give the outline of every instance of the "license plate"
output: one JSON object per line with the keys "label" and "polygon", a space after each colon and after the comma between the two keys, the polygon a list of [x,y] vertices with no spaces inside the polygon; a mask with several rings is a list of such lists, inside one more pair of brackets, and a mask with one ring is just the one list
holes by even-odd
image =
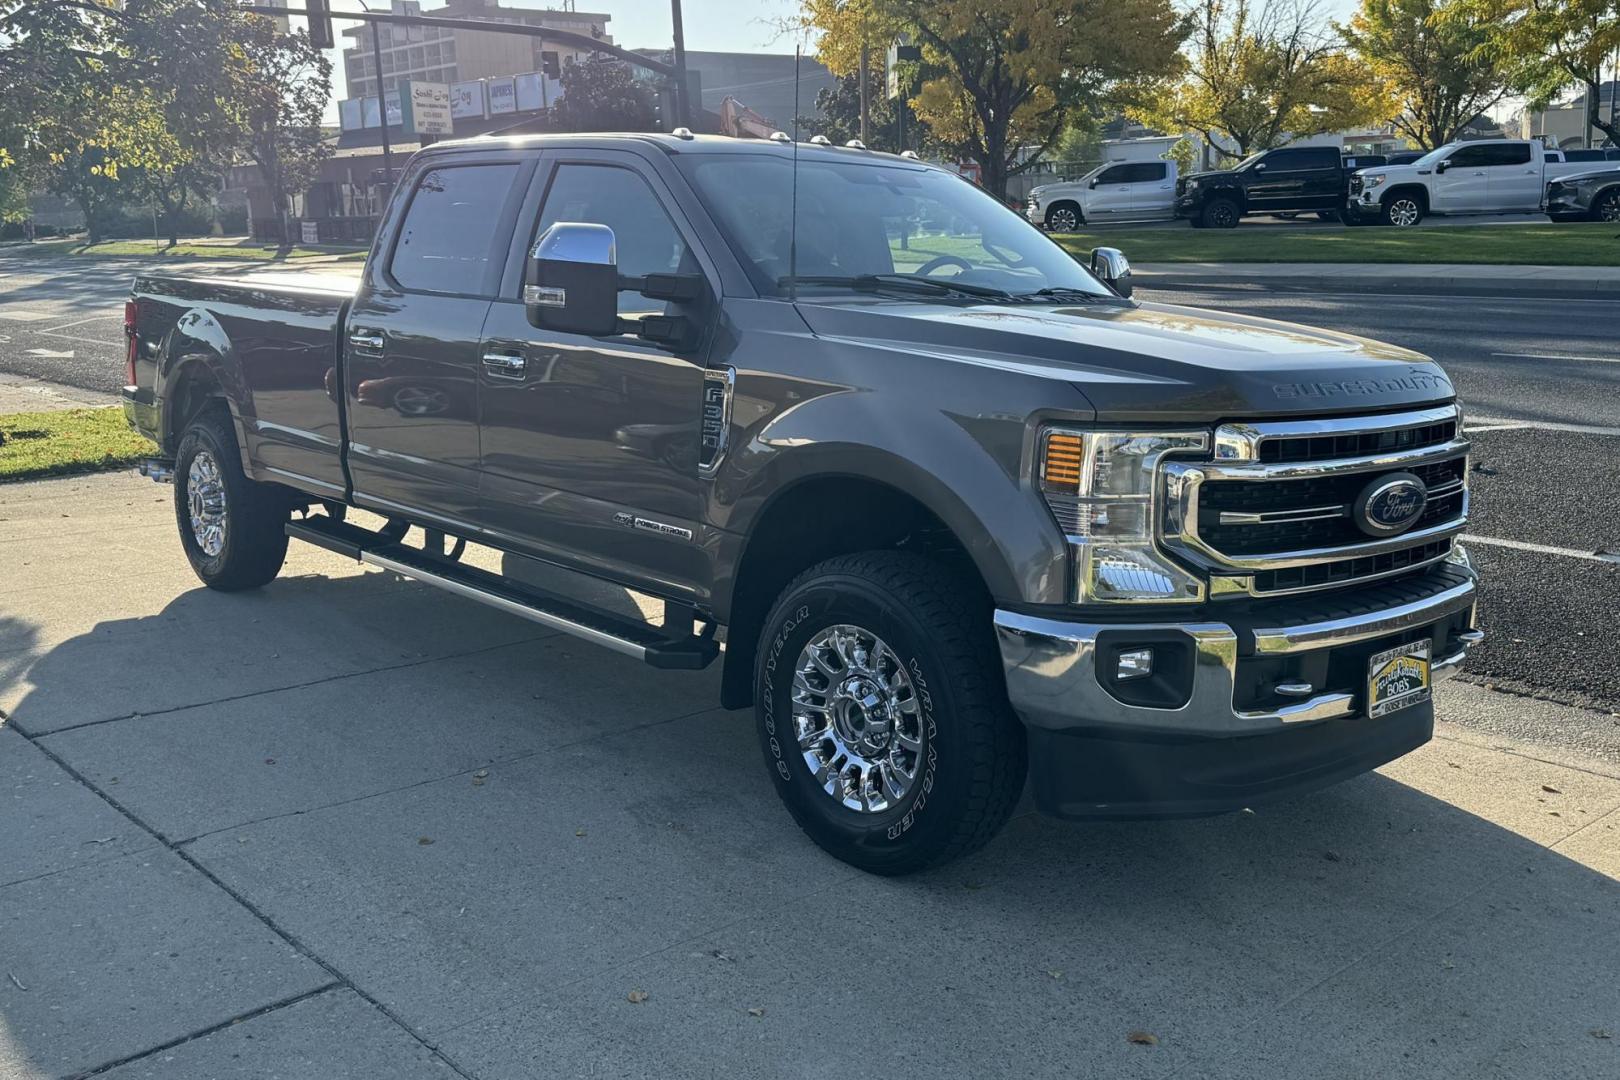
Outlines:
{"label": "license plate", "polygon": [[1372,656],[1369,663],[1368,686],[1368,716],[1377,718],[1430,699],[1431,693],[1431,640],[1425,639],[1388,649]]}

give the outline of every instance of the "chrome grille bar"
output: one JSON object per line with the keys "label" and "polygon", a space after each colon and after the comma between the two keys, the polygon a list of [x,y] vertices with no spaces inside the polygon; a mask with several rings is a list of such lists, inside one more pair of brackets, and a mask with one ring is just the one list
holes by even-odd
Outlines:
{"label": "chrome grille bar", "polygon": [[[1471,445],[1460,433],[1460,412],[1454,404],[1396,414],[1223,425],[1215,430],[1215,460],[1208,462],[1166,460],[1162,466],[1164,516],[1160,521],[1163,547],[1182,560],[1213,575],[1211,595],[1276,595],[1336,588],[1429,566],[1450,552],[1453,538],[1467,527],[1466,457]],[[1345,488],[1357,475],[1435,469],[1460,460],[1455,477],[1427,490],[1432,513],[1422,526],[1393,537],[1369,538],[1320,546],[1331,526],[1307,525],[1347,517],[1352,509]],[[1209,507],[1208,540],[1200,529],[1200,495],[1206,484],[1237,485],[1291,481],[1320,480],[1318,501],[1301,506],[1266,509],[1263,499],[1224,499]],[[1279,449],[1261,450],[1271,440],[1295,440],[1280,450],[1315,455],[1348,448],[1379,451],[1300,460],[1275,460]],[[1318,566],[1307,578],[1334,578],[1300,586],[1297,572],[1286,589],[1271,571],[1293,571]],[[1239,504],[1237,509],[1215,509],[1222,502]],[[1215,543],[1216,525],[1228,528]],[[1221,543],[1239,549],[1242,555],[1221,549]],[[1280,550],[1259,550],[1269,546],[1273,536]],[[1297,543],[1314,535],[1318,544]],[[1297,541],[1292,548],[1285,543],[1291,533]],[[1237,533],[1252,535],[1240,545]],[[1332,489],[1331,502],[1319,498]],[[1296,485],[1296,499],[1307,492]]]}

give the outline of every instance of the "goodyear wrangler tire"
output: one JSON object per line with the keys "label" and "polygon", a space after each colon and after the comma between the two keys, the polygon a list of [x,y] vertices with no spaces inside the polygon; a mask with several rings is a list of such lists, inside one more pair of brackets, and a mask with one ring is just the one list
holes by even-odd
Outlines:
{"label": "goodyear wrangler tire", "polygon": [[1008,704],[987,601],[975,601],[959,579],[938,562],[906,552],[878,551],[833,558],[806,571],[786,587],[763,627],[756,672],[756,715],[764,756],[779,796],[806,833],[831,855],[867,871],[891,876],[948,862],[983,845],[1002,827],[1022,792],[1026,765],[1023,727]]}
{"label": "goodyear wrangler tire", "polygon": [[249,479],[242,470],[240,450],[229,417],[221,407],[205,409],[184,432],[178,445],[174,478],[175,512],[183,549],[196,575],[208,587],[222,591],[236,591],[260,587],[274,578],[283,564],[289,541],[283,529],[291,508],[284,491]]}

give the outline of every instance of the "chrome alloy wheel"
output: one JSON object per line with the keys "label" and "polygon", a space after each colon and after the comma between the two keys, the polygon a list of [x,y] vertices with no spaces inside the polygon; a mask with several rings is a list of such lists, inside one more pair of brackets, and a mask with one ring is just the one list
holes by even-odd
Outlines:
{"label": "chrome alloy wheel", "polygon": [[1078,227],[1078,214],[1074,209],[1065,206],[1051,209],[1047,215],[1047,222],[1049,231],[1057,233],[1074,233]]}
{"label": "chrome alloy wheel", "polygon": [[1602,200],[1597,204],[1596,215],[1598,220],[1611,223],[1620,222],[1620,192],[1611,192],[1603,196]]}
{"label": "chrome alloy wheel", "polygon": [[226,531],[226,498],[224,482],[217,462],[207,449],[199,449],[193,456],[188,469],[186,490],[188,511],[193,537],[200,551],[209,558],[216,558],[224,548]]}
{"label": "chrome alloy wheel", "polygon": [[1397,227],[1409,227],[1415,225],[1420,219],[1421,214],[1420,208],[1414,198],[1407,197],[1401,197],[1394,200],[1390,205],[1388,214],[1391,224]]}
{"label": "chrome alloy wheel", "polygon": [[873,813],[888,810],[903,801],[915,785],[926,750],[926,735],[918,698],[904,664],[882,639],[860,627],[840,623],[822,630],[801,649],[794,675],[792,696],[795,737],[803,757],[817,783],[838,803],[857,812]]}

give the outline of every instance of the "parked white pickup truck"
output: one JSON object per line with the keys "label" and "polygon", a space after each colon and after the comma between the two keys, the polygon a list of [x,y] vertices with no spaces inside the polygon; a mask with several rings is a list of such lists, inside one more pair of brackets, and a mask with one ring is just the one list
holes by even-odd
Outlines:
{"label": "parked white pickup truck", "polygon": [[1169,219],[1174,213],[1177,166],[1173,161],[1159,161],[1113,162],[1098,167],[1077,180],[1039,186],[1030,191],[1026,216],[1033,223],[1054,232],[1072,232],[1083,223],[1104,220]]}
{"label": "parked white pickup truck", "polygon": [[1480,140],[1449,143],[1434,150],[1408,165],[1375,167],[1356,172],[1350,179],[1346,216],[1353,223],[1380,223],[1400,227],[1415,226],[1428,214],[1449,215],[1541,212],[1547,181],[1592,168],[1590,163],[1564,162],[1562,154],[1532,140]]}

